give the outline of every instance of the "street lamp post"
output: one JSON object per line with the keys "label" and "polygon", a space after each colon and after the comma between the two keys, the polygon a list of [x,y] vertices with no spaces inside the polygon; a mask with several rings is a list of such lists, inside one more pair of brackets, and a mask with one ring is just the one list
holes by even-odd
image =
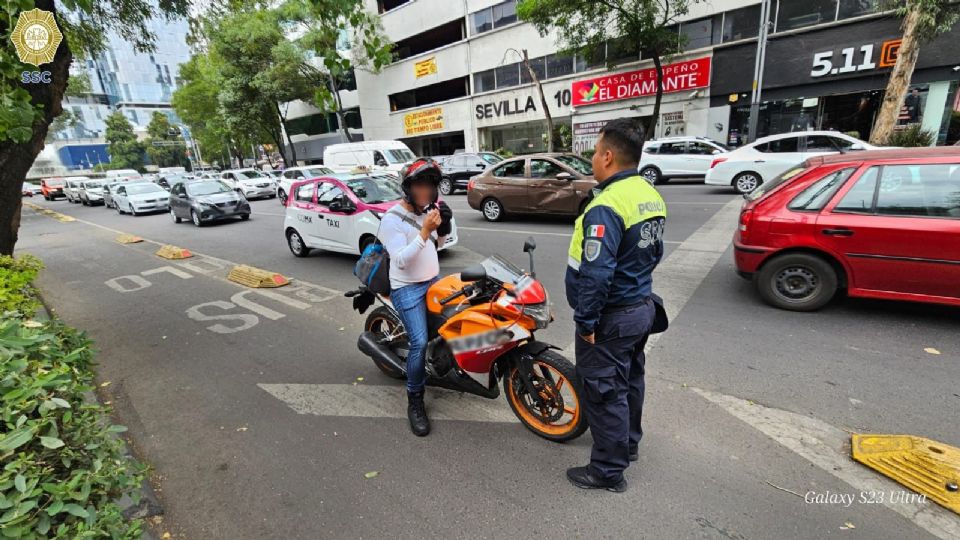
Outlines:
{"label": "street lamp post", "polygon": [[757,134],[759,118],[759,108],[761,100],[766,49],[770,19],[770,0],[762,0],[754,74],[751,97],[751,102],[748,129],[748,135],[751,142],[757,140]]}

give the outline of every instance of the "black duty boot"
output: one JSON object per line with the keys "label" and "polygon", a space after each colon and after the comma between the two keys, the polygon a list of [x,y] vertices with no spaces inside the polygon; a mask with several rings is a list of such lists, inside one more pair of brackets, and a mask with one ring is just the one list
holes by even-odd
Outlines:
{"label": "black duty boot", "polygon": [[430,430],[430,424],[426,412],[424,402],[424,390],[417,392],[408,392],[408,418],[410,423],[411,431],[417,436],[423,437],[429,434]]}

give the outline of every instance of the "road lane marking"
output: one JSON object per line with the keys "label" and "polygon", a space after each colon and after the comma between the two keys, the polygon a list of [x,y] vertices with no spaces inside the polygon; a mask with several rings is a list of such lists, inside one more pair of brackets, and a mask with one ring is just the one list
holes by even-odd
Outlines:
{"label": "road lane marking", "polygon": [[[735,397],[697,388],[691,388],[699,395],[829,473],[861,492],[888,492],[906,489],[856,463],[849,458],[849,434],[821,420],[779,409],[767,407]],[[922,503],[907,501],[892,501],[885,499],[883,504],[933,535],[943,539],[960,539],[960,517],[932,502]]]}
{"label": "road lane marking", "polygon": [[[399,383],[395,386],[352,384],[258,384],[258,387],[275,397],[299,414],[306,415],[406,419],[407,399],[403,385]],[[493,400],[450,390],[431,387],[425,398],[431,420],[451,420],[485,422],[518,423],[517,419],[506,403],[499,399]]]}

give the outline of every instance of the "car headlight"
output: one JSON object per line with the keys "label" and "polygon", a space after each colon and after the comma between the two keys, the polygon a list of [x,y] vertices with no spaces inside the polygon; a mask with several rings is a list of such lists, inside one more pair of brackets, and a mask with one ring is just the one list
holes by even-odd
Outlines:
{"label": "car headlight", "polygon": [[538,329],[546,328],[552,320],[552,311],[548,302],[544,302],[537,304],[526,304],[522,306],[523,314],[529,317],[535,322]]}

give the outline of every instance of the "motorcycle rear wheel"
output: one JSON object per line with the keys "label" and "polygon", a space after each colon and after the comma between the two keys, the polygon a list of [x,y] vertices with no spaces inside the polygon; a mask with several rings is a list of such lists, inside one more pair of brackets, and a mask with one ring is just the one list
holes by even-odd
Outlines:
{"label": "motorcycle rear wheel", "polygon": [[541,398],[545,403],[543,407],[539,407],[530,396],[521,378],[519,367],[514,365],[503,379],[504,392],[512,410],[524,426],[539,436],[555,442],[563,442],[573,440],[584,433],[588,426],[582,406],[582,388],[573,364],[563,356],[547,349],[533,358],[533,382]]}
{"label": "motorcycle rear wheel", "polygon": [[[383,306],[379,306],[370,313],[364,325],[364,329],[375,334],[380,341],[392,336],[397,336],[405,332],[402,323],[391,310]],[[396,370],[393,366],[381,362],[373,358],[375,364],[384,374],[397,379],[405,379],[406,375]],[[407,343],[405,336],[396,341],[394,345],[389,348],[405,363],[408,350],[406,349]]]}

